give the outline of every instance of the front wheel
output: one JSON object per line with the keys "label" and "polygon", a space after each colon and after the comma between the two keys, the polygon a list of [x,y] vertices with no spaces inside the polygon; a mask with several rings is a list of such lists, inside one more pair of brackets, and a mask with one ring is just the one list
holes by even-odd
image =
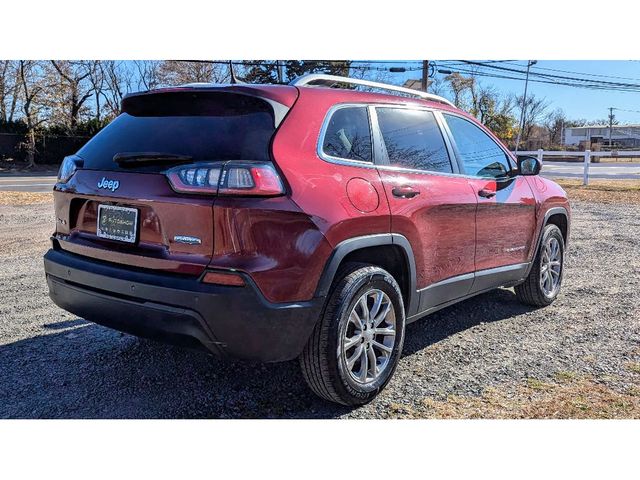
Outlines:
{"label": "front wheel", "polygon": [[300,358],[301,371],[310,388],[318,395],[330,401],[346,405],[359,405],[371,401],[388,383],[399,361],[404,339],[405,319],[403,300],[398,284],[388,272],[378,267],[352,263],[343,270],[329,296],[325,310]]}
{"label": "front wheel", "polygon": [[551,304],[559,293],[564,271],[564,255],[565,245],[561,231],[556,225],[548,224],[543,231],[540,247],[530,272],[524,282],[516,286],[514,290],[518,299],[523,303],[535,306],[546,306]]}

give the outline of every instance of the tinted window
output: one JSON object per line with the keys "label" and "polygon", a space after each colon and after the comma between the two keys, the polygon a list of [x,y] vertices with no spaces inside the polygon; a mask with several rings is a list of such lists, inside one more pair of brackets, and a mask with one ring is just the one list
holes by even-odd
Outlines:
{"label": "tinted window", "polygon": [[189,155],[196,161],[211,160],[269,160],[269,144],[275,129],[273,112],[270,104],[255,98],[234,94],[170,95],[154,94],[124,104],[126,110],[77,152],[84,159],[84,168],[112,170],[119,167],[112,161],[115,153],[154,152]]}
{"label": "tinted window", "polygon": [[499,147],[497,143],[478,127],[469,121],[457,116],[444,114],[459,154],[464,165],[465,173],[469,175],[497,178],[506,176],[511,169],[507,154]]}
{"label": "tinted window", "polygon": [[388,154],[390,165],[437,172],[452,172],[451,164],[442,134],[432,112],[419,110],[388,108],[376,108],[378,121]]}
{"label": "tinted window", "polygon": [[366,107],[345,107],[337,110],[332,114],[324,136],[322,149],[325,154],[335,157],[352,160],[367,161],[372,161],[372,147],[369,124],[367,109]]}

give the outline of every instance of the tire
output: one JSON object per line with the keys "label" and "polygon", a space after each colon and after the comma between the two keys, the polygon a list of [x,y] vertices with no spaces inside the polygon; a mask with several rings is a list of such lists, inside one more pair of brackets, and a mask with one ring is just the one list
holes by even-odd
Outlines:
{"label": "tire", "polygon": [[[564,271],[564,266],[565,250],[564,239],[560,230],[555,224],[550,224],[545,226],[539,248],[533,265],[525,281],[514,288],[518,300],[524,304],[541,307],[550,305],[556,298],[559,293]],[[548,247],[554,244],[558,246],[558,251],[559,271],[555,273],[548,264],[545,269],[546,258],[550,258]],[[552,289],[547,289],[543,280],[545,270],[549,271],[548,276],[550,275],[554,280],[554,284]],[[557,277],[557,285],[555,282]]]}
{"label": "tire", "polygon": [[[303,376],[312,391],[322,398],[332,402],[350,406],[362,405],[371,401],[387,384],[393,375],[402,351],[405,327],[405,313],[401,291],[393,276],[381,268],[365,264],[349,263],[339,272],[330,291],[324,311],[299,359]],[[377,327],[371,326],[379,320]],[[375,356],[375,368],[372,360]],[[364,304],[368,310],[365,314]],[[391,337],[392,330],[396,334]]]}

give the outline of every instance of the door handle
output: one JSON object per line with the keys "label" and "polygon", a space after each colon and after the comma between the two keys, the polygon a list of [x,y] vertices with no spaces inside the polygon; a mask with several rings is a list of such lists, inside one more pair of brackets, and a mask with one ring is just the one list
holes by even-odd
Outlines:
{"label": "door handle", "polygon": [[495,196],[496,194],[496,192],[484,188],[477,192],[480,197],[487,198],[491,198]]}
{"label": "door handle", "polygon": [[420,190],[416,190],[410,186],[397,186],[392,189],[392,193],[395,197],[404,198],[412,198],[420,194]]}

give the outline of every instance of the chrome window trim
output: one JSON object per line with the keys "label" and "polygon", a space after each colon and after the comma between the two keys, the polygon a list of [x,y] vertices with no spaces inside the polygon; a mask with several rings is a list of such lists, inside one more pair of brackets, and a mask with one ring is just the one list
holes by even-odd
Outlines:
{"label": "chrome window trim", "polygon": [[[436,120],[445,113],[458,116],[468,121],[464,116],[448,111],[444,112],[438,109],[421,105],[393,103],[348,102],[334,105],[327,111],[320,130],[317,144],[316,153],[320,159],[329,163],[352,167],[371,168],[399,173],[433,175],[458,178],[479,179],[497,179],[493,177],[481,177],[465,174],[460,168],[460,163],[455,144],[448,136],[450,134],[446,120],[442,118],[441,132],[448,149],[453,169],[459,171],[451,173],[413,169],[382,164],[386,151],[383,140],[377,137],[381,135],[377,122],[377,115],[374,109],[380,107],[427,110],[434,113]],[[370,133],[372,138],[373,162],[346,159],[331,156],[321,151],[330,118],[336,110],[347,107],[363,107],[369,109],[369,115]]]}
{"label": "chrome window trim", "polygon": [[[334,105],[328,110],[320,130],[316,151],[317,155],[322,159],[331,163],[344,164],[353,164],[363,166],[375,166],[375,154],[373,137],[372,124],[368,107],[369,103],[345,103]],[[330,155],[324,152],[323,148],[325,136],[331,119],[336,112],[345,108],[361,108],[365,110],[369,127],[369,131],[371,143],[371,154],[372,160],[368,161],[342,158]]]}
{"label": "chrome window trim", "polygon": [[[470,120],[466,117],[455,112],[445,111],[447,112],[438,111],[446,128],[447,134],[450,138],[451,143],[456,155],[457,162],[461,172],[465,172],[464,162],[460,154],[456,143],[445,117],[447,115],[455,116],[471,124],[478,129],[501,150],[502,150],[508,160],[511,171],[517,170],[517,166],[512,156],[511,152],[504,148],[501,142],[497,142],[481,128],[477,126],[474,122]],[[473,175],[462,173],[465,177],[476,179],[489,179],[502,181],[514,178],[509,176],[501,177],[497,177]]]}

